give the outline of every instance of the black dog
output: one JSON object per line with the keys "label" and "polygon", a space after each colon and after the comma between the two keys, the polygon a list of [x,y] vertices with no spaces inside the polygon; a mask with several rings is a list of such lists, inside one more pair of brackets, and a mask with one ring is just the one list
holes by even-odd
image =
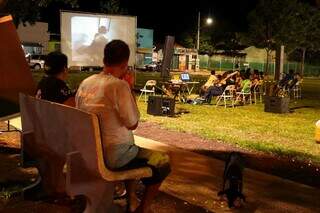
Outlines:
{"label": "black dog", "polygon": [[[220,196],[226,195],[226,196],[228,200],[228,205],[230,208],[233,207],[239,207],[240,205],[241,200],[245,202],[245,197],[242,193],[243,183],[243,176],[244,162],[243,158],[239,153],[233,152],[231,152],[228,159],[226,162],[224,174],[223,179],[223,189],[217,194]],[[226,190],[225,187],[226,183],[228,183],[228,187]]]}

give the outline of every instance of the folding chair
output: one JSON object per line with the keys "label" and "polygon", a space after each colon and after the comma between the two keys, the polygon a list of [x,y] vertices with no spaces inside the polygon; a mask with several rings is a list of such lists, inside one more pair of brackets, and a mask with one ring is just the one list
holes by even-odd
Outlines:
{"label": "folding chair", "polygon": [[293,94],[293,98],[296,99],[301,99],[302,95],[301,94],[301,85],[302,81],[303,80],[299,81],[293,86],[292,90]]}
{"label": "folding chair", "polygon": [[140,89],[141,92],[139,97],[138,100],[138,102],[144,93],[144,102],[148,101],[147,100],[147,93],[155,95],[156,80],[148,80],[142,89]]}
{"label": "folding chair", "polygon": [[222,99],[224,100],[224,105],[226,109],[227,106],[227,100],[230,100],[231,102],[232,107],[234,107],[234,97],[236,92],[235,87],[234,85],[228,85],[223,92],[222,95],[219,96],[217,100],[216,107],[220,105],[219,104]]}
{"label": "folding chair", "polygon": [[259,83],[254,86],[253,91],[255,105],[257,102],[257,97],[259,97],[259,102],[262,103],[262,97],[264,92],[263,89],[263,81],[261,80],[260,79]]}
{"label": "folding chair", "polygon": [[[243,87],[240,92],[237,92],[237,96],[236,101],[243,99],[242,100],[245,105],[246,99],[246,97],[249,97],[249,103],[252,104],[251,89],[250,90],[251,86],[251,82],[247,82],[249,83],[246,83]],[[250,92],[246,92],[247,89]]]}

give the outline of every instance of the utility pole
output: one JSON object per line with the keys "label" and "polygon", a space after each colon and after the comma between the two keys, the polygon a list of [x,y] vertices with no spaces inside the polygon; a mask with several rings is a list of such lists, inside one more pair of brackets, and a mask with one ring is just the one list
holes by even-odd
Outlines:
{"label": "utility pole", "polygon": [[200,40],[200,18],[201,20],[200,15],[200,10],[198,13],[198,22],[197,37],[197,49],[199,52]]}

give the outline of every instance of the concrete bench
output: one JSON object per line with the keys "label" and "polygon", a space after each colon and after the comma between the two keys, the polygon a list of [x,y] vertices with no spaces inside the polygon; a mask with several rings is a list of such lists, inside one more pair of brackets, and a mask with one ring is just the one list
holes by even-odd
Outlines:
{"label": "concrete bench", "polygon": [[[79,195],[85,195],[87,199],[87,204],[85,212],[114,212],[113,197],[114,187],[114,183],[118,181],[148,177],[152,175],[152,170],[148,167],[118,172],[111,171],[105,166],[98,119],[96,115],[89,113],[70,107],[42,100],[36,99],[32,97],[20,94],[21,121],[22,123],[22,138],[23,148],[26,153],[36,159],[38,163],[37,167],[42,179],[42,185],[47,194],[63,193],[65,192],[72,197]],[[67,168],[66,175],[62,172],[66,162]]]}

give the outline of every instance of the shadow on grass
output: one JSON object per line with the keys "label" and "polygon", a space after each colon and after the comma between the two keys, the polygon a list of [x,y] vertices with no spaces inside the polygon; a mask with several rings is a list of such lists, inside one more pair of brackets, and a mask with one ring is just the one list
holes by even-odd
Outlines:
{"label": "shadow on grass", "polygon": [[291,107],[290,110],[291,111],[292,109],[294,113],[294,110],[298,109],[309,108],[313,108],[313,109],[317,107],[314,106],[299,106],[295,107]]}

